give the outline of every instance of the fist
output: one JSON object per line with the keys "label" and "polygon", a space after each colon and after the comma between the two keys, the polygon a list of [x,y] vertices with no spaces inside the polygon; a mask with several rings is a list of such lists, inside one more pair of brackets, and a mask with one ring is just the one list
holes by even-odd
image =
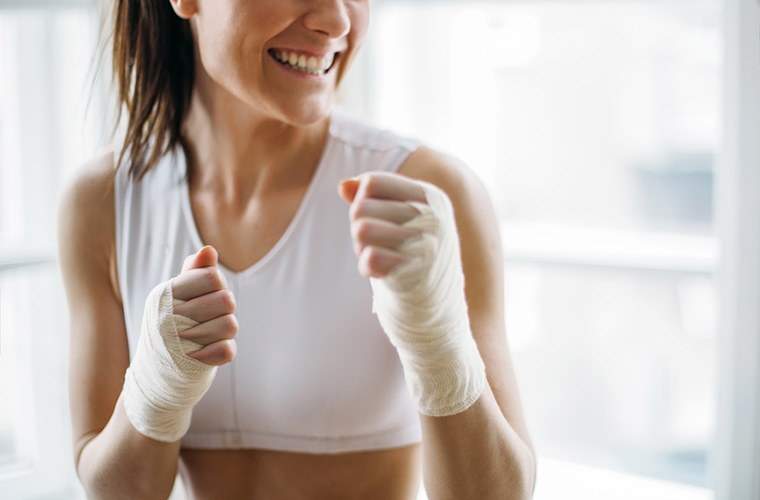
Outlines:
{"label": "fist", "polygon": [[414,180],[399,174],[383,172],[368,172],[356,177],[343,180],[338,187],[339,195],[350,205],[349,212],[354,250],[359,259],[358,268],[361,275],[366,277],[383,278],[408,259],[396,249],[408,238],[415,237],[421,234],[421,229],[401,226],[421,212],[407,201],[426,203],[425,191]]}
{"label": "fist", "polygon": [[210,365],[223,365],[233,360],[237,350],[235,336],[238,330],[238,323],[234,314],[236,307],[235,299],[218,267],[218,254],[214,247],[206,245],[196,253],[188,256],[184,261],[180,274],[172,279],[172,291],[174,298],[186,301],[174,306],[174,313],[193,319],[198,324],[188,329],[178,332],[180,338],[191,340],[203,346],[200,350],[186,353],[191,357]]}

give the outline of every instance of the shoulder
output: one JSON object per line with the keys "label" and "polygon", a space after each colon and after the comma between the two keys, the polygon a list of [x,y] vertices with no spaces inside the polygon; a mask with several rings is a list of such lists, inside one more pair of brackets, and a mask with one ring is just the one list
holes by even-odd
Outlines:
{"label": "shoulder", "polygon": [[458,157],[435,149],[426,145],[419,145],[399,167],[398,173],[411,178],[428,182],[435,185],[444,191],[451,200],[455,210],[459,209],[459,215],[464,217],[477,215],[482,216],[495,216],[487,188],[480,178],[468,164]]}
{"label": "shoulder", "polygon": [[[84,163],[65,181],[58,203],[57,212],[59,257],[62,266],[73,268],[89,263],[88,271],[101,271],[107,273],[118,298],[119,293],[114,281],[115,276],[114,185],[115,173],[113,151],[111,147],[106,147]],[[68,269],[79,273],[79,269]]]}
{"label": "shoulder", "polygon": [[59,220],[69,229],[81,229],[95,223],[90,228],[98,231],[104,224],[112,224],[106,212],[114,213],[112,204],[114,189],[113,183],[115,174],[113,156],[113,151],[108,148],[101,151],[84,163],[65,181],[62,191],[58,208]]}

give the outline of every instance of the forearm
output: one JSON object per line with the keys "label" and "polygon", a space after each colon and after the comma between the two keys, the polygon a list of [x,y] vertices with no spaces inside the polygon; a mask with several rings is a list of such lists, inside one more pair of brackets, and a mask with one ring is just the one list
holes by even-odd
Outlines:
{"label": "forearm", "polygon": [[154,440],[144,436],[135,430],[126,416],[120,395],[111,418],[105,428],[85,445],[80,454],[77,465],[78,475],[89,499],[165,499],[169,497],[176,476],[180,443],[179,441],[167,443]]}
{"label": "forearm", "polygon": [[481,396],[469,409],[454,415],[439,417],[420,415],[423,435],[423,475],[425,488],[430,500],[464,499],[493,500],[523,500],[531,498],[535,479],[535,459],[532,449],[515,431],[502,414],[488,383]]}

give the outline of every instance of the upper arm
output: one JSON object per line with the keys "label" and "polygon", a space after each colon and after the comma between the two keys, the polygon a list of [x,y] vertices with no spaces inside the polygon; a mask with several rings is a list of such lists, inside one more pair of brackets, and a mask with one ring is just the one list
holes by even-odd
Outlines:
{"label": "upper arm", "polygon": [[463,272],[465,279],[465,292],[469,319],[473,335],[486,368],[487,380],[502,413],[521,438],[532,448],[521,404],[517,382],[508,345],[504,309],[504,258],[498,217],[486,188],[475,173],[461,160],[421,145],[406,161],[399,170],[400,174],[434,184],[447,194],[453,206],[459,239]]}
{"label": "upper arm", "polygon": [[68,304],[69,322],[69,395],[75,458],[77,464],[82,449],[87,442],[105,427],[112,414],[122,386],[124,373],[129,363],[129,358],[121,300],[115,283],[114,244],[113,169],[112,153],[106,152],[84,165],[64,187],[58,206],[58,259]]}

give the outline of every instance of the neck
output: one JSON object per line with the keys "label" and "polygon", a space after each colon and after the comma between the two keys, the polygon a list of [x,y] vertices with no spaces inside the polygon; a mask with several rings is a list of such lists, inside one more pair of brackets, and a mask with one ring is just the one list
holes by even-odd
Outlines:
{"label": "neck", "polygon": [[188,170],[194,189],[211,192],[229,201],[250,199],[250,196],[291,189],[308,182],[322,152],[329,126],[329,116],[307,126],[295,126],[273,117],[263,115],[215,85],[213,91],[194,90],[182,135],[187,154]]}

